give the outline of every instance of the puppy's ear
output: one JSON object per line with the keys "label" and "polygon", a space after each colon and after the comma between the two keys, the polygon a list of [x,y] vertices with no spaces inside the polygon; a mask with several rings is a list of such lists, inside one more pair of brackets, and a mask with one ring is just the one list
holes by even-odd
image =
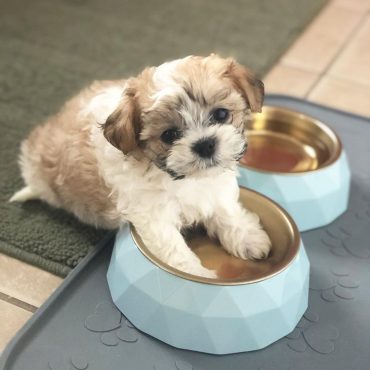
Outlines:
{"label": "puppy's ear", "polygon": [[233,82],[234,86],[239,90],[241,94],[248,104],[252,112],[261,112],[262,107],[264,98],[264,86],[263,82],[255,77],[252,72],[245,67],[233,60],[232,59],[228,65],[225,76],[229,77]]}
{"label": "puppy's ear", "polygon": [[106,139],[114,146],[120,150],[125,154],[127,154],[136,148],[138,144],[138,141],[141,128],[139,108],[136,99],[136,89],[129,87],[124,91],[122,100],[117,108],[107,119],[103,127],[103,132]]}

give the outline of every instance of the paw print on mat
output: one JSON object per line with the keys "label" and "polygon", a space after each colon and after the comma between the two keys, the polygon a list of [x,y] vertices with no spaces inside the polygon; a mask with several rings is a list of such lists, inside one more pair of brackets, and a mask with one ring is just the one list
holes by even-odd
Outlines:
{"label": "paw print on mat", "polygon": [[85,326],[88,330],[96,332],[107,332],[119,328],[121,324],[121,314],[111,303],[107,302],[101,302],[96,306],[94,314],[88,316],[85,322]]}
{"label": "paw print on mat", "polygon": [[365,208],[367,209],[359,210],[355,213],[351,212],[347,212],[341,219],[327,228],[321,240],[330,250],[333,255],[342,257],[351,256],[357,258],[366,259],[370,258],[370,241],[362,236],[367,235],[370,227],[370,207]]}
{"label": "paw print on mat", "polygon": [[[107,301],[102,301],[96,307],[94,313],[88,316],[85,321],[85,328],[92,332],[100,334],[100,340],[103,345],[110,347],[118,346],[121,342],[130,343],[135,343],[139,340],[140,334],[133,325],[132,323],[127,320],[113,304]],[[153,366],[153,370],[193,370],[193,366],[186,361],[178,360],[171,364],[163,365]],[[84,370],[88,368],[82,368],[84,362],[71,361],[75,368],[65,367],[65,363],[62,363],[60,367],[55,366],[53,367],[49,366],[51,370],[76,370]]]}
{"label": "paw print on mat", "polygon": [[304,352],[309,348],[314,351],[321,354],[328,354],[334,351],[335,347],[335,341],[339,336],[339,332],[337,328],[331,325],[319,323],[319,315],[310,311],[306,311],[306,312],[292,333],[288,334],[286,337],[288,340],[287,344],[290,349],[296,352]]}
{"label": "paw print on mat", "polygon": [[356,219],[363,221],[367,221],[370,222],[370,201],[369,203],[366,208],[365,208],[361,210],[356,211],[355,215]]}
{"label": "paw print on mat", "polygon": [[79,355],[74,355],[69,358],[65,357],[66,356],[62,357],[51,360],[48,362],[49,368],[51,370],[87,370],[89,366],[88,362],[84,355],[78,354]]}
{"label": "paw print on mat", "polygon": [[335,302],[341,299],[350,300],[355,298],[354,294],[357,288],[359,288],[359,282],[350,276],[350,269],[345,265],[338,265],[331,268],[331,270],[324,270],[311,265],[310,286],[311,290],[320,292],[320,295],[322,299],[328,302]]}
{"label": "paw print on mat", "polygon": [[129,321],[125,319],[115,306],[109,302],[104,301],[99,303],[95,308],[95,312],[87,317],[85,321],[85,327],[90,331],[100,333],[100,342],[106,346],[117,346],[120,342],[133,343],[137,342],[139,338],[139,333]]}
{"label": "paw print on mat", "polygon": [[153,370],[193,370],[193,366],[189,363],[185,361],[179,360],[171,364],[165,365],[162,364],[157,366],[155,365],[153,366]]}

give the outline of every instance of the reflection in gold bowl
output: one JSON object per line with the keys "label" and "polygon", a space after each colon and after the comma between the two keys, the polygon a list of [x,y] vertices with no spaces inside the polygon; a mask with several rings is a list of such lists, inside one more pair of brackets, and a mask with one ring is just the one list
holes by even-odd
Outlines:
{"label": "reflection in gold bowl", "polygon": [[321,122],[305,115],[285,108],[278,107],[266,106],[261,113],[254,114],[252,122],[247,123],[248,150],[240,162],[241,165],[249,168],[276,173],[299,173],[312,171],[329,166],[339,158],[342,148],[340,140],[333,130]]}
{"label": "reflection in gold bowl", "polygon": [[252,283],[266,279],[275,275],[287,268],[294,259],[298,253],[300,244],[300,235],[294,222],[287,213],[274,202],[260,194],[244,188],[240,188],[240,200],[244,207],[253,212],[259,216],[263,226],[272,241],[272,248],[268,258],[261,260],[244,260],[229,255],[220,245],[217,240],[212,240],[200,229],[187,231],[185,237],[189,246],[198,256],[205,267],[216,271],[218,275],[218,279],[210,279],[188,274],[178,270],[164,263],[151,253],[149,249],[144,244],[134,228],[132,226],[132,232],[134,240],[141,252],[155,264],[168,272],[187,279],[204,283],[223,285],[234,285]]}

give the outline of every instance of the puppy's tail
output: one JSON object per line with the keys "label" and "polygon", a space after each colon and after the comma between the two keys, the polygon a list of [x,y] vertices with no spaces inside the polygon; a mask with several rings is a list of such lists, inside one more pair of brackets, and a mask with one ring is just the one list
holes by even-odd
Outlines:
{"label": "puppy's tail", "polygon": [[36,199],[40,197],[38,195],[30,186],[27,186],[22,189],[16,192],[9,200],[9,202],[24,202],[32,199]]}

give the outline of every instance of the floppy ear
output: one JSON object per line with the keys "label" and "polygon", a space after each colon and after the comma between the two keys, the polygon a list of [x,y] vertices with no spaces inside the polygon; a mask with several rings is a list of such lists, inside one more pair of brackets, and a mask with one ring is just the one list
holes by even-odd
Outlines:
{"label": "floppy ear", "polygon": [[138,144],[138,140],[141,127],[139,109],[136,102],[135,91],[133,88],[126,88],[119,106],[107,119],[103,127],[103,132],[106,139],[114,146],[120,150],[125,154],[127,154],[136,148]]}
{"label": "floppy ear", "polygon": [[252,72],[245,67],[239,64],[233,60],[229,63],[225,76],[231,78],[235,86],[240,92],[243,97],[246,101],[250,108],[251,112],[261,112],[262,107],[264,98],[264,86],[263,82],[255,77]]}

